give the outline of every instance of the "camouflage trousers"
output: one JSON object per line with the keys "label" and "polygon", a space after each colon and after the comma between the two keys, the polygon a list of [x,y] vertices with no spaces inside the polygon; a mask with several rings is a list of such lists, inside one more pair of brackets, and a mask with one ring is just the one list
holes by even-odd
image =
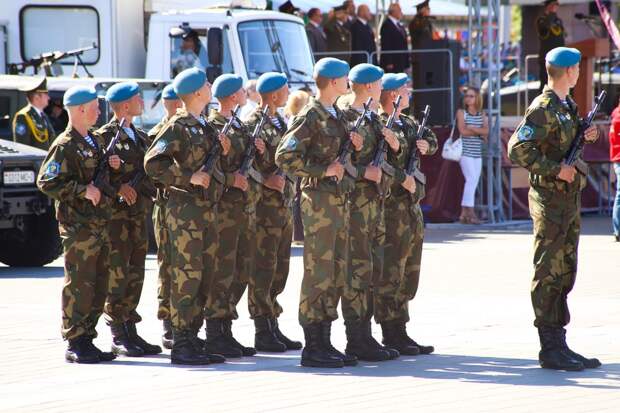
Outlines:
{"label": "camouflage trousers", "polygon": [[309,189],[305,189],[302,193],[300,206],[304,230],[304,272],[301,288],[299,311],[299,321],[302,326],[312,323],[337,320],[338,316],[337,308],[339,299],[339,289],[343,288],[347,270],[348,252],[349,209],[347,196]]}
{"label": "camouflage trousers", "polygon": [[373,286],[375,281],[382,278],[383,264],[384,259],[385,227],[383,207],[383,200],[375,196],[370,196],[357,188],[351,198],[349,234],[349,250],[347,276],[341,292],[343,318],[347,321],[361,321],[371,319],[373,312]]}
{"label": "camouflage trousers", "polygon": [[253,270],[253,266],[256,247],[256,222],[255,207],[247,205],[241,202],[233,203],[221,201],[218,208],[219,211],[217,225],[219,244],[216,250],[216,268],[207,301],[206,319],[238,319],[236,307],[244,293]]}
{"label": "camouflage trousers", "polygon": [[291,208],[284,206],[270,206],[261,202],[257,207],[256,230],[256,253],[254,274],[249,278],[248,299],[249,310],[252,318],[260,316],[276,318],[284,311],[277,300],[278,295],[282,293],[285,287],[289,271],[292,235],[293,229]]}
{"label": "camouflage trousers", "polygon": [[575,283],[577,268],[577,255],[580,227],[580,193],[563,193],[537,188],[531,188],[529,192],[529,207],[534,227],[534,277],[531,288],[531,297],[535,315],[534,325],[538,327],[545,326],[562,327],[568,324],[570,320],[567,298]]}
{"label": "camouflage trousers", "polygon": [[204,200],[201,194],[187,194],[173,190],[170,195],[165,212],[166,227],[169,237],[171,278],[170,311],[170,318],[174,329],[197,331],[202,325],[206,301],[216,264],[216,253],[218,242],[218,233],[216,228],[217,211],[216,206],[213,202]]}
{"label": "camouflage trousers", "polygon": [[65,263],[64,279],[62,293],[62,335],[65,340],[70,340],[85,335],[96,338],[96,325],[103,311],[107,291],[109,274],[108,269],[110,248],[107,228],[103,225],[66,225],[60,224],[59,229],[63,246]]}
{"label": "camouflage trousers", "polygon": [[171,281],[170,254],[169,236],[167,232],[167,228],[165,224],[165,215],[166,207],[164,202],[159,202],[154,205],[152,218],[153,222],[154,234],[157,247],[158,275],[158,287],[157,292],[158,304],[157,319],[164,320],[170,319],[170,303]]}
{"label": "camouflage trousers", "polygon": [[406,322],[410,320],[408,308],[410,301],[414,299],[418,288],[424,231],[423,215],[419,204],[412,201],[409,196],[388,197],[385,206],[385,224],[386,232],[384,250],[384,264],[382,277],[375,284],[374,289],[375,297],[374,316],[377,323],[399,320]]}
{"label": "camouflage trousers", "polygon": [[123,211],[114,213],[108,225],[111,250],[110,257],[108,292],[104,310],[107,324],[113,324],[122,323],[128,321],[139,322],[143,319],[136,311],[141,295],[144,281],[145,269],[145,261],[148,245],[148,236],[144,214],[132,216]]}

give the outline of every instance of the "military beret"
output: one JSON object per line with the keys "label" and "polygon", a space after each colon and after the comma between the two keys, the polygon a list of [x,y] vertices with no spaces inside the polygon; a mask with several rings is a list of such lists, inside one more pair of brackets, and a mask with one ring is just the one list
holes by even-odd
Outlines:
{"label": "military beret", "polygon": [[320,59],[315,65],[314,70],[314,76],[320,76],[325,78],[334,79],[343,77],[347,75],[350,69],[350,67],[348,63],[342,60],[330,57]]}
{"label": "military beret", "polygon": [[64,93],[63,102],[65,106],[76,106],[84,104],[96,99],[97,99],[97,94],[96,90],[92,87],[80,86],[75,86],[70,88]]}
{"label": "military beret", "polygon": [[178,98],[177,94],[175,93],[174,88],[172,84],[169,84],[163,88],[162,93],[162,99],[167,100],[177,100]]}
{"label": "military beret", "polygon": [[194,92],[203,87],[207,79],[206,73],[202,70],[198,68],[194,67],[182,71],[174,78],[173,82],[173,86],[174,90],[177,95],[186,95]]}
{"label": "military beret", "polygon": [[239,75],[233,74],[223,74],[218,77],[214,82],[212,89],[214,98],[224,98],[229,96],[233,94],[243,87],[243,79]]}
{"label": "military beret", "polygon": [[408,75],[404,73],[388,73],[382,76],[382,90],[395,90],[399,88],[407,83],[409,79]]}
{"label": "military beret", "polygon": [[561,47],[556,47],[547,53],[545,58],[546,62],[554,66],[561,67],[568,67],[573,66],[579,63],[581,59],[581,52],[575,48]]}
{"label": "military beret", "polygon": [[267,93],[275,91],[283,87],[288,83],[288,79],[284,74],[276,72],[268,72],[261,75],[257,80],[256,89],[258,93]]}
{"label": "military beret", "polygon": [[113,103],[122,102],[127,100],[131,98],[140,92],[140,89],[138,84],[134,82],[121,82],[113,85],[108,89],[105,97],[108,102]]}
{"label": "military beret", "polygon": [[364,84],[371,83],[377,81],[381,79],[384,73],[383,69],[377,66],[370,64],[366,63],[362,63],[357,65],[350,70],[349,74],[349,78],[353,83]]}

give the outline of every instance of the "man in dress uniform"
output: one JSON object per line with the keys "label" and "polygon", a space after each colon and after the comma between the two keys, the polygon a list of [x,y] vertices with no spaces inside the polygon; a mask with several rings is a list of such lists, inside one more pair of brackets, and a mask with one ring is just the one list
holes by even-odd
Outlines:
{"label": "man in dress uniform", "polygon": [[549,51],[557,47],[561,47],[565,45],[565,41],[566,33],[561,19],[556,15],[560,5],[558,0],[545,0],[543,3],[544,9],[543,14],[539,16],[536,22],[536,28],[539,40],[539,74],[540,84],[539,89],[541,93],[544,87],[547,83],[547,72],[545,62],[545,57]]}
{"label": "man in dress uniform", "polygon": [[430,15],[430,0],[426,0],[416,5],[416,9],[417,13],[411,21],[409,25],[409,32],[411,39],[412,49],[421,49],[422,43],[433,39],[433,28]]}
{"label": "man in dress uniform", "polygon": [[324,27],[327,43],[327,51],[334,52],[339,52],[339,54],[333,56],[335,57],[348,62],[350,59],[350,54],[342,53],[341,55],[340,52],[350,52],[352,43],[350,30],[345,25],[348,18],[345,5],[334,7],[334,17],[326,23]]}
{"label": "man in dress uniform", "polygon": [[35,78],[34,83],[19,89],[26,93],[28,104],[23,108],[17,112],[13,120],[12,128],[14,141],[20,143],[35,147],[47,151],[55,138],[55,132],[51,122],[44,110],[48,105],[49,101],[46,78]]}

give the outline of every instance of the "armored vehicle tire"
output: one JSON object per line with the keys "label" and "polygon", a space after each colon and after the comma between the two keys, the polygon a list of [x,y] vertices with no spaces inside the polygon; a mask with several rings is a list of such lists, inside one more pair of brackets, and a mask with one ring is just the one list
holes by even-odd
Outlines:
{"label": "armored vehicle tire", "polygon": [[10,266],[21,267],[36,267],[45,265],[53,261],[60,256],[62,250],[57,221],[54,217],[52,209],[46,213],[41,215],[31,215],[23,217],[23,231],[13,229],[0,231],[0,238],[2,245],[0,249],[0,262]]}

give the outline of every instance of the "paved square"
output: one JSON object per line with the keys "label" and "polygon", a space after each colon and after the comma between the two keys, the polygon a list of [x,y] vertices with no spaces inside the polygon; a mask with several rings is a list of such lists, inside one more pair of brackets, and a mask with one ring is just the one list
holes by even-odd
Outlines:
{"label": "paved square", "polygon": [[[470,227],[434,227],[427,230],[419,295],[412,306],[413,322],[409,324],[409,332],[418,342],[436,345],[435,355],[410,357],[382,363],[369,363],[337,370],[306,369],[299,366],[299,352],[240,359],[229,363],[198,368],[171,367],[167,353],[158,357],[118,359],[110,363],[89,366],[64,363],[64,344],[60,338],[60,293],[62,285],[62,259],[44,268],[16,269],[0,268],[0,412],[195,412],[313,411],[434,412],[587,412],[620,411],[620,247],[609,234],[609,218],[586,217],[580,245],[580,271],[570,301],[572,321],[568,329],[568,341],[575,350],[600,358],[604,365],[601,369],[570,373],[541,370],[537,364],[538,341],[529,298],[532,240],[530,228],[502,229],[474,229]],[[288,286],[282,297],[285,312],[280,324],[287,335],[300,340],[303,334],[297,323],[297,305],[302,273],[301,248],[295,248]],[[156,319],[156,259],[149,254],[145,286],[139,310],[145,320],[138,328],[148,341],[159,342],[160,324]],[[240,307],[240,320],[234,324],[235,335],[244,343],[252,344],[254,330],[243,298]],[[334,325],[334,344],[343,349],[345,345],[344,328],[340,318]],[[103,348],[109,348],[110,334],[102,319],[96,344]],[[372,326],[376,338],[380,338],[380,327]]]}

